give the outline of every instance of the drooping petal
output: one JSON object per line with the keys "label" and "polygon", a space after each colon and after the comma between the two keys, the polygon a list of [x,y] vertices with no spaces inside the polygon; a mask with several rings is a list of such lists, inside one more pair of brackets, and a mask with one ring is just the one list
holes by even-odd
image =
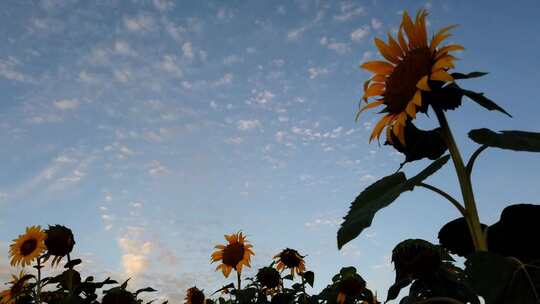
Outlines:
{"label": "drooping petal", "polygon": [[409,42],[409,47],[411,48],[415,48],[419,45],[418,44],[416,40],[415,29],[414,25],[411,19],[406,11],[403,12],[403,17],[402,24],[403,26]]}
{"label": "drooping petal", "polygon": [[370,143],[373,139],[378,138],[379,138],[380,134],[383,129],[387,124],[393,117],[395,115],[388,114],[379,120],[379,121],[374,128],[370,137]]}
{"label": "drooping petal", "polygon": [[372,72],[378,74],[388,75],[389,74],[393,71],[394,67],[393,65],[387,62],[383,61],[369,61],[371,62],[366,62],[361,65],[360,67]]}
{"label": "drooping petal", "polygon": [[405,110],[407,114],[410,117],[414,119],[416,118],[416,106],[413,102],[409,102]]}
{"label": "drooping petal", "polygon": [[448,58],[445,56],[436,61],[436,62],[432,68],[431,71],[434,72],[438,70],[445,69],[454,68],[453,59],[449,58]]}
{"label": "drooping petal", "polygon": [[393,55],[397,57],[401,57],[403,58],[405,54],[404,53],[397,41],[394,39],[390,33],[387,34],[388,38],[388,44],[391,50]]}
{"label": "drooping petal", "polygon": [[417,90],[414,95],[410,102],[418,106],[419,108],[422,104],[421,91],[419,90]]}
{"label": "drooping petal", "polygon": [[386,82],[387,78],[385,75],[381,75],[377,74],[378,75],[374,75],[370,80],[374,82],[382,82],[382,83]]}
{"label": "drooping petal", "polygon": [[428,84],[428,75],[425,75],[418,81],[416,87],[424,91],[429,91],[431,90]]}
{"label": "drooping petal", "polygon": [[448,45],[443,47],[436,52],[435,58],[437,59],[443,56],[447,55],[448,52],[455,51],[463,51],[465,48],[463,46],[455,44],[451,44],[453,45]]}
{"label": "drooping petal", "polygon": [[433,52],[435,50],[438,45],[439,44],[451,35],[450,33],[446,33],[450,30],[458,26],[456,25],[452,25],[441,29],[434,35],[430,44],[430,48]]}
{"label": "drooping petal", "polygon": [[385,87],[385,85],[381,83],[372,83],[367,89],[364,94],[364,98],[375,96],[378,96],[384,93]]}

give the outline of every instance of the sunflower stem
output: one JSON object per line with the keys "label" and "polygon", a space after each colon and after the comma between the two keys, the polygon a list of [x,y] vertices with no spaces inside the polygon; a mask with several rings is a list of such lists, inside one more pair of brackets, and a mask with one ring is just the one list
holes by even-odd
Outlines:
{"label": "sunflower stem", "polygon": [[434,110],[440,125],[447,145],[452,158],[462,194],[465,207],[465,218],[467,222],[476,251],[487,251],[487,246],[480,223],[472,186],[470,176],[467,171],[457,145],[455,141],[443,110],[434,107]]}
{"label": "sunflower stem", "polygon": [[238,286],[237,290],[240,291],[241,289],[241,273],[238,271],[236,271],[237,275],[237,285],[238,283],[237,288]]}
{"label": "sunflower stem", "polygon": [[465,217],[466,215],[466,211],[464,207],[453,197],[449,194],[442,190],[436,187],[426,183],[421,183],[417,186],[423,187],[432,191],[442,196],[448,200],[452,205],[458,209],[461,214]]}
{"label": "sunflower stem", "polygon": [[36,291],[36,304],[41,304],[41,267],[42,269],[41,262],[41,258],[42,257],[38,256],[37,261],[37,267],[36,265],[37,270],[37,274]]}

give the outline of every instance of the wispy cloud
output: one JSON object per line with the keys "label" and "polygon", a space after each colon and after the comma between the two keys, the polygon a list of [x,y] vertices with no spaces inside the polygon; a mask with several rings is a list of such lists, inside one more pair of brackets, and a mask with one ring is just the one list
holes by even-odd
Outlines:
{"label": "wispy cloud", "polygon": [[295,29],[291,30],[287,33],[287,39],[292,41],[300,39],[303,34],[315,26],[323,19],[324,15],[324,11],[320,10],[317,14],[314,19],[311,20],[311,21],[304,25]]}

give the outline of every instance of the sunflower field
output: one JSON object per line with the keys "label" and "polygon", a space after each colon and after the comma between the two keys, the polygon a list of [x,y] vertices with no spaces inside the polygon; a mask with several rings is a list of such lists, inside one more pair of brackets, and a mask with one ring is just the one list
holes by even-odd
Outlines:
{"label": "sunflower field", "polygon": [[[225,235],[225,243],[216,245],[209,257],[223,277],[234,281],[214,291],[205,291],[196,287],[197,281],[186,291],[185,304],[273,303],[330,304],[374,304],[392,301],[402,304],[425,303],[471,304],[540,303],[540,205],[517,204],[506,207],[497,222],[489,225],[480,222],[471,178],[475,162],[484,150],[491,148],[517,151],[540,152],[540,133],[513,130],[495,131],[486,128],[471,130],[467,136],[479,146],[466,162],[455,141],[445,112],[459,109],[465,97],[487,110],[498,112],[511,117],[508,112],[481,93],[462,88],[458,81],[484,76],[484,72],[455,73],[453,51],[463,50],[459,44],[444,44],[454,26],[443,27],[428,40],[426,10],[420,10],[413,19],[405,11],[395,37],[389,34],[386,41],[376,38],[375,44],[384,60],[364,62],[360,67],[374,73],[364,84],[364,91],[356,119],[361,119],[361,112],[380,107],[380,119],[373,128],[370,139],[379,141],[384,131],[385,143],[405,155],[405,160],[395,172],[371,184],[354,199],[337,233],[338,250],[359,236],[372,222],[378,211],[390,205],[403,193],[421,187],[443,197],[462,215],[440,227],[437,245],[422,239],[407,239],[396,245],[390,256],[395,269],[395,282],[389,287],[386,295],[377,294],[368,288],[368,283],[354,266],[341,268],[319,293],[310,294],[306,290],[307,285],[313,287],[316,276],[305,259],[306,254],[291,248],[283,248],[252,277],[241,276],[244,269],[250,268],[256,251],[242,231]],[[72,231],[60,224],[43,229],[39,226],[30,227],[13,241],[9,249],[11,266],[22,266],[25,270],[16,275],[5,290],[0,292],[0,304],[46,303],[123,304],[145,303],[139,295],[157,291],[150,287],[130,291],[127,281],[120,283],[108,277],[100,281],[91,276],[85,277],[76,269],[82,261],[70,256],[76,242]],[[456,198],[426,180],[449,162],[453,163],[462,197]],[[419,113],[427,114],[428,110],[434,111],[439,127],[432,130],[422,130],[414,125]],[[431,164],[414,176],[408,177],[401,170],[406,164],[425,158],[432,160]],[[42,275],[45,267],[63,270],[59,275],[47,277]]]}

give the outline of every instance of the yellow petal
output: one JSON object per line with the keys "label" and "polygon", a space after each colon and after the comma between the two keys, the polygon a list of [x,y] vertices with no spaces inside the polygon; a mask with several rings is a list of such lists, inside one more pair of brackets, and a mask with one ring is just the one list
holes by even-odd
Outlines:
{"label": "yellow petal", "polygon": [[437,80],[441,81],[450,82],[454,81],[453,77],[445,71],[443,70],[439,70],[433,73],[432,72],[430,79],[433,80]]}
{"label": "yellow petal", "polygon": [[393,55],[397,57],[404,57],[404,54],[400,46],[396,40],[394,39],[390,33],[387,34],[388,38],[388,44]]}
{"label": "yellow petal", "polygon": [[454,68],[453,59],[449,58],[446,57],[446,56],[437,60],[433,67],[432,67],[431,71],[434,72],[439,70],[444,69]]}
{"label": "yellow petal", "polygon": [[436,49],[436,48],[440,43],[451,35],[450,33],[447,33],[449,30],[454,28],[458,26],[456,25],[452,25],[441,29],[434,35],[430,44],[430,48],[432,51]]}
{"label": "yellow petal", "polygon": [[398,138],[401,144],[404,146],[406,145],[405,141],[404,126],[400,125],[399,125],[395,127],[399,128]]}
{"label": "yellow petal", "polygon": [[445,46],[438,50],[435,56],[436,60],[437,59],[443,56],[447,55],[448,52],[455,51],[463,51],[464,49],[464,47],[460,45],[454,44],[450,45]]}
{"label": "yellow petal", "polygon": [[399,44],[404,53],[406,53],[409,49],[408,45],[403,35],[403,29],[401,26],[400,29],[398,31],[398,38]]}
{"label": "yellow petal", "polygon": [[380,119],[379,121],[374,128],[370,137],[370,142],[374,139],[379,137],[382,130],[386,125],[393,117],[393,115],[389,114]]}
{"label": "yellow petal", "polygon": [[358,115],[366,110],[376,107],[384,103],[384,100],[377,100],[379,101],[372,102],[366,105],[360,109],[359,110],[357,115]]}
{"label": "yellow petal", "polygon": [[403,26],[409,42],[409,46],[410,48],[414,48],[418,45],[416,41],[415,32],[415,28],[413,23],[411,19],[406,11],[403,12],[403,17],[402,24]]}
{"label": "yellow petal", "polygon": [[405,111],[409,116],[410,117],[414,119],[416,118],[416,106],[413,102],[409,102],[407,106]]}
{"label": "yellow petal", "polygon": [[414,95],[410,102],[411,102],[419,107],[422,105],[421,91],[419,90],[417,90]]}
{"label": "yellow petal", "polygon": [[417,14],[415,24],[415,31],[417,39],[418,45],[420,47],[426,47],[427,45],[427,35],[426,31],[425,18],[427,14],[426,10],[422,9]]}
{"label": "yellow petal", "polygon": [[232,270],[232,267],[225,265],[226,266],[222,268],[224,276],[227,278],[230,274]]}
{"label": "yellow petal", "polygon": [[374,75],[370,80],[374,82],[382,82],[382,83],[386,82],[387,78],[385,75],[381,75],[377,74],[378,75]]}
{"label": "yellow petal", "polygon": [[385,87],[385,85],[381,83],[372,83],[365,92],[364,94],[364,98],[375,96],[378,96],[384,93]]}
{"label": "yellow petal", "polygon": [[369,61],[371,62],[366,62],[361,65],[360,67],[377,74],[381,74],[385,75],[389,74],[393,71],[394,67],[393,65],[387,62],[383,61]]}
{"label": "yellow petal", "polygon": [[424,76],[423,76],[417,83],[416,87],[424,91],[429,91],[431,90],[428,84],[428,75]]}
{"label": "yellow petal", "polygon": [[374,41],[381,54],[385,58],[389,61],[395,64],[397,64],[399,61],[398,55],[395,55],[392,51],[390,47],[380,39],[375,37]]}

